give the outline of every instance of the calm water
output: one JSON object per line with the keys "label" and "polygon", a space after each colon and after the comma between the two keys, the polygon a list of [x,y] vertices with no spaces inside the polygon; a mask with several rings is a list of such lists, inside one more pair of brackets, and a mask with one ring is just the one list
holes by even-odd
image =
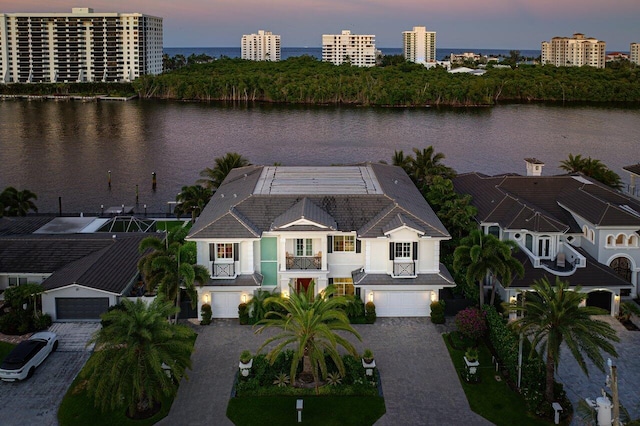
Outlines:
{"label": "calm water", "polygon": [[[412,148],[432,145],[447,156],[445,162],[459,172],[480,171],[489,174],[526,171],[523,158],[533,156],[545,161],[544,175],[559,173],[558,164],[571,153],[599,158],[626,179],[622,166],[639,162],[640,110],[532,105],[510,105],[491,108],[461,109],[391,109],[224,105],[150,101],[106,102],[0,101],[0,189],[10,185],[32,190],[39,196],[37,203],[41,212],[58,212],[58,197],[62,197],[63,212],[97,213],[101,206],[135,205],[136,185],[139,185],[139,212],[146,203],[150,212],[167,212],[167,201],[174,200],[182,185],[194,184],[200,170],[213,165],[213,159],[230,151],[240,152],[254,164],[315,165],[390,160],[395,149],[410,152]],[[151,174],[155,171],[158,177],[157,192],[151,191]],[[112,189],[107,186],[107,171],[112,171]]]}

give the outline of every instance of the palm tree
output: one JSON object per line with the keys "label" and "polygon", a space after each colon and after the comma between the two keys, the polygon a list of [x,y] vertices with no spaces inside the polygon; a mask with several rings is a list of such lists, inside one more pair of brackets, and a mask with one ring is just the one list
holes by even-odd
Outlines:
{"label": "palm tree", "polygon": [[94,335],[91,342],[96,344],[96,349],[83,370],[82,377],[87,380],[87,389],[96,406],[102,410],[126,407],[130,415],[149,410],[164,397],[175,396],[179,383],[187,368],[191,368],[191,354],[193,350],[194,333],[188,327],[170,324],[166,319],[178,309],[159,297],[148,305],[139,298],[135,303],[123,298],[123,309],[118,309],[105,313],[102,317],[108,324]]}
{"label": "palm tree", "polygon": [[573,292],[569,287],[569,283],[556,278],[555,286],[551,285],[546,277],[542,279],[534,281],[532,286],[533,292],[526,293],[524,306],[512,308],[525,314],[514,322],[512,326],[524,333],[532,336],[532,355],[536,348],[540,347],[545,357],[546,377],[545,398],[550,404],[554,399],[554,375],[560,360],[561,345],[564,342],[582,370],[588,376],[584,355],[592,361],[600,370],[604,372],[604,359],[600,350],[617,357],[616,351],[612,343],[620,341],[615,331],[608,323],[591,318],[591,316],[601,314],[602,310],[596,307],[580,306],[586,296],[578,285]]}
{"label": "palm tree", "polygon": [[392,165],[400,167],[410,176],[412,175],[412,167],[413,159],[411,155],[405,156],[404,152],[402,150],[398,151],[394,151],[392,159]]}
{"label": "palm tree", "polygon": [[191,214],[191,222],[194,223],[196,219],[210,200],[212,196],[212,190],[199,185],[194,185],[190,186],[183,186],[180,193],[176,197],[177,204],[174,211],[178,218],[183,214]]}
{"label": "palm tree", "polygon": [[[503,286],[509,286],[514,273],[520,277],[524,276],[524,267],[518,260],[512,257],[512,250],[518,249],[513,241],[502,241],[492,235],[484,235],[480,229],[475,229],[466,237],[460,240],[460,245],[454,250],[454,257],[453,266],[456,273],[463,273],[469,285],[477,281],[480,291],[479,300],[480,306],[484,306],[484,295],[483,282],[489,272],[493,272],[500,279]],[[495,282],[494,280],[491,299],[492,305],[495,297]]]}
{"label": "palm tree", "polygon": [[203,185],[207,188],[214,191],[218,188],[232,169],[250,165],[249,161],[240,154],[233,152],[226,154],[222,157],[215,158],[215,168],[206,168],[199,173],[204,178],[199,180],[196,182]]}
{"label": "palm tree", "polygon": [[435,176],[439,176],[450,179],[455,177],[455,171],[449,167],[440,162],[446,157],[443,153],[435,153],[434,146],[429,146],[422,150],[415,148],[413,150],[415,158],[411,157],[412,167],[411,166],[412,172],[411,178],[419,189],[423,190],[426,186],[430,184]]}
{"label": "palm tree", "polygon": [[281,329],[280,333],[266,340],[260,348],[258,352],[272,342],[280,341],[267,355],[267,359],[273,363],[278,355],[290,344],[296,345],[290,371],[292,387],[295,381],[298,365],[303,360],[303,370],[300,375],[300,380],[307,382],[314,381],[317,394],[319,378],[325,379],[327,374],[327,368],[325,360],[325,353],[330,357],[338,368],[340,374],[344,376],[344,365],[337,348],[338,344],[354,356],[358,356],[357,351],[350,341],[335,332],[343,330],[354,335],[361,341],[360,335],[350,326],[348,318],[343,309],[349,302],[344,296],[333,296],[336,288],[330,284],[322,294],[314,295],[314,286],[313,281],[305,291],[296,292],[292,290],[289,298],[283,298],[276,296],[268,298],[265,303],[271,303],[276,307],[281,309],[284,313],[270,311],[265,319],[257,323],[262,326],[255,331],[257,335],[269,328],[276,328]]}
{"label": "palm tree", "polygon": [[31,210],[37,213],[38,209],[33,201],[37,199],[37,195],[29,190],[27,189],[20,191],[13,187],[7,187],[0,195],[0,203],[3,207],[4,213],[8,216],[25,216]]}
{"label": "palm tree", "polygon": [[620,176],[611,170],[599,160],[590,157],[584,158],[579,154],[574,156],[570,153],[567,160],[563,160],[560,164],[560,168],[570,173],[574,173],[579,172],[600,182],[615,189],[622,189],[622,182]]}
{"label": "palm tree", "polygon": [[[195,283],[202,285],[208,281],[210,274],[207,268],[200,265],[195,264],[194,243],[185,243],[186,230],[182,228],[177,230],[168,232],[164,240],[158,238],[154,236],[143,239],[138,247],[141,254],[150,250],[138,263],[138,268],[142,274],[148,291],[152,291],[157,289],[157,293],[166,299],[175,303],[176,307],[180,307],[180,290],[184,287],[192,302],[192,307],[196,307],[197,297]],[[178,312],[174,318],[178,319]]]}

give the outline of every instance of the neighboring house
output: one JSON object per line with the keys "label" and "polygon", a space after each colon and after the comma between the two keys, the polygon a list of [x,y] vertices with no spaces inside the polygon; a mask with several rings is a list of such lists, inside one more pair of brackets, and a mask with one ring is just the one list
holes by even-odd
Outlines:
{"label": "neighboring house", "polygon": [[587,304],[602,307],[613,315],[617,313],[621,296],[638,296],[638,273],[640,269],[640,250],[638,230],[640,230],[640,204],[638,200],[621,193],[581,174],[550,176],[541,176],[543,163],[535,159],[526,159],[528,176],[512,175],[489,176],[478,173],[461,174],[454,179],[455,191],[473,196],[473,204],[478,210],[477,220],[485,233],[516,242],[521,250],[514,255],[525,265],[524,279],[516,278],[508,288],[500,287],[500,293],[504,301],[514,301],[520,290],[528,290],[533,280],[547,276],[553,284],[557,276],[575,286],[579,285],[588,293]]}
{"label": "neighboring house", "polygon": [[249,299],[257,289],[286,294],[290,291],[300,291],[314,281],[318,293],[333,283],[338,289],[338,293],[360,297],[364,302],[375,301],[378,316],[430,316],[430,301],[437,300],[441,289],[455,285],[448,271],[439,261],[440,242],[450,238],[449,234],[402,168],[381,164],[368,164],[357,166],[313,167],[252,166],[232,170],[192,228],[187,239],[197,243],[198,264],[207,265],[211,273],[210,281],[199,290],[198,312],[203,303],[211,303],[214,317],[238,317],[238,304]]}
{"label": "neighboring house", "polygon": [[[139,273],[136,265],[139,259],[138,246],[141,240],[149,234],[141,233],[64,233],[63,229],[68,229],[70,223],[79,222],[83,229],[96,218],[28,218],[0,218],[0,292],[10,286],[28,283],[41,283],[46,290],[41,296],[43,312],[51,315],[54,320],[97,320],[101,314],[128,294],[132,286],[138,282]],[[43,233],[48,229],[57,229],[60,233]]]}

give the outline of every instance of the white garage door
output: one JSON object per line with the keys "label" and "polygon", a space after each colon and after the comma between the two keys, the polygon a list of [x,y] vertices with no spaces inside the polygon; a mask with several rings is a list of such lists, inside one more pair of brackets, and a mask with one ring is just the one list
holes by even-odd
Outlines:
{"label": "white garage door", "polygon": [[238,318],[238,306],[241,302],[241,292],[216,292],[212,294],[212,300],[211,304],[212,308],[212,318]]}
{"label": "white garage door", "polygon": [[380,317],[421,317],[430,316],[430,291],[374,291],[374,302],[376,306],[376,314]]}

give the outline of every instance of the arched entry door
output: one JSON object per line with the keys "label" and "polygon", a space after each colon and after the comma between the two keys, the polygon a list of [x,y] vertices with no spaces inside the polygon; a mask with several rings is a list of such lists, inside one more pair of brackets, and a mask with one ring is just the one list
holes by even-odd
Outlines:
{"label": "arched entry door", "polygon": [[618,276],[622,278],[628,282],[631,282],[631,267],[630,262],[627,258],[623,257],[618,257],[613,260],[609,266]]}

